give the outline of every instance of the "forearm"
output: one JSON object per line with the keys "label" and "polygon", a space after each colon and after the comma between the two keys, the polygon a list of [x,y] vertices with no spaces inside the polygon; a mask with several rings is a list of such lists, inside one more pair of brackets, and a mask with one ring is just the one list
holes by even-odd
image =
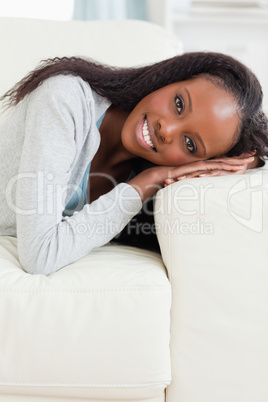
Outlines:
{"label": "forearm", "polygon": [[93,249],[101,246],[107,243],[121,231],[130,220],[134,216],[138,213],[141,208],[141,201],[137,192],[127,184],[121,183],[108,193],[104,195],[94,202],[90,204],[85,205],[83,209],[70,217],[55,217],[60,214],[61,208],[58,209],[59,214],[42,214],[34,213],[30,215],[22,215],[18,214],[17,218],[18,240],[18,250],[20,262],[25,271],[29,273],[36,273],[48,275],[69,264],[83,257]]}

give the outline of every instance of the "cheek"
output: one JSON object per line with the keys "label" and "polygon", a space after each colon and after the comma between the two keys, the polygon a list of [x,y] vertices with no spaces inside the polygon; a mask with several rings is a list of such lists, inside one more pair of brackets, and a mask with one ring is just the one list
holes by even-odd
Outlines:
{"label": "cheek", "polygon": [[164,155],[163,160],[163,164],[174,166],[179,166],[185,164],[190,163],[194,161],[193,157],[189,152],[189,155],[187,155],[187,153],[182,150],[170,150]]}
{"label": "cheek", "polygon": [[133,140],[134,136],[135,129],[137,125],[138,124],[134,121],[133,120],[132,115],[129,115],[123,126],[121,133],[121,138],[122,142],[126,141],[128,142],[132,140]]}

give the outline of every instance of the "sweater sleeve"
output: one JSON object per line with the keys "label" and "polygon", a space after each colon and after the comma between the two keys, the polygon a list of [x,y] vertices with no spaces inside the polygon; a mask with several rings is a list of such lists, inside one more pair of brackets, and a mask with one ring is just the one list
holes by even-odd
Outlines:
{"label": "sweater sleeve", "polygon": [[85,133],[91,132],[92,116],[92,98],[88,94],[83,83],[76,79],[67,78],[64,80],[48,79],[29,96],[25,125],[25,137],[21,157],[16,188],[16,212],[18,247],[19,260],[24,270],[29,273],[36,273],[48,275],[73,262],[85,256],[94,248],[104,245],[120,232],[131,219],[138,213],[142,206],[140,197],[134,188],[126,183],[121,183],[92,203],[85,205],[83,209],[70,217],[62,216],[68,184],[73,165],[78,156],[85,139]]}

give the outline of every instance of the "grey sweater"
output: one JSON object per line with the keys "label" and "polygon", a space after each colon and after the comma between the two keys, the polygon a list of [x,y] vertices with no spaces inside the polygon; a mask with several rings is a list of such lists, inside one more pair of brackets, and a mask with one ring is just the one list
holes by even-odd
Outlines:
{"label": "grey sweater", "polygon": [[95,123],[109,106],[109,102],[98,95],[79,77],[61,75],[49,78],[15,107],[11,110],[0,126],[0,209],[0,234],[17,237],[19,259],[23,269],[30,273],[42,273],[47,275],[87,255],[92,249],[104,245],[120,232],[133,216],[137,214],[142,206],[140,196],[134,188],[126,183],[118,184],[109,192],[90,204],[86,204],[81,210],[70,217],[63,215],[64,208],[76,190],[88,165],[96,153],[100,143],[100,135]]}

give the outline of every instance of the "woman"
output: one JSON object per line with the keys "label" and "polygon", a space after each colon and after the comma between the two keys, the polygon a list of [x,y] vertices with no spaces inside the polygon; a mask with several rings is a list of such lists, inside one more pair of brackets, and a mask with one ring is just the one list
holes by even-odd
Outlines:
{"label": "woman", "polygon": [[[215,53],[188,53],[153,65],[134,69],[113,69],[79,58],[66,58],[49,60],[27,76],[3,97],[12,108],[0,128],[1,178],[0,185],[1,203],[0,234],[17,236],[19,258],[23,268],[28,272],[49,274],[83,257],[93,249],[108,242],[117,235],[140,210],[143,203],[164,186],[186,177],[213,176],[244,173],[247,168],[256,166],[259,159],[267,155],[268,136],[267,119],[262,111],[262,91],[257,79],[245,66],[228,56]],[[130,177],[134,165],[140,166],[144,160],[149,162],[149,167]]]}

